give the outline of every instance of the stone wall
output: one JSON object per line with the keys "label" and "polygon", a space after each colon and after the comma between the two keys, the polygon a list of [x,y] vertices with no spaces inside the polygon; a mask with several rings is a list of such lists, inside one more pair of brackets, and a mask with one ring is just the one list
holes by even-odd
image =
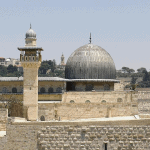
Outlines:
{"label": "stone wall", "polygon": [[98,121],[76,122],[15,122],[7,125],[7,142],[5,150],[10,150],[14,149],[21,150],[27,150],[25,149],[32,150],[45,150],[49,149],[54,150],[85,150],[91,149],[98,150],[105,150],[105,146],[107,145],[107,150],[149,150],[150,148],[150,119],[143,119],[139,120],[127,120],[105,121]]}
{"label": "stone wall", "polygon": [[150,91],[138,91],[138,99],[150,99]]}
{"label": "stone wall", "polygon": [[8,114],[8,109],[2,108],[0,108],[0,131],[6,131],[6,126]]}
{"label": "stone wall", "polygon": [[105,92],[65,92],[62,96],[62,102],[65,103],[70,103],[71,99],[72,100],[76,103],[84,103],[88,100],[92,103],[100,103],[104,100],[109,103],[114,103],[118,102],[118,98],[122,99],[122,103],[135,102],[137,102],[138,92],[136,91],[109,91]]}
{"label": "stone wall", "polygon": [[150,99],[139,99],[138,102],[138,110],[139,114],[149,114],[150,116]]}
{"label": "stone wall", "polygon": [[138,114],[137,103],[107,103],[103,102],[105,103],[50,103],[42,104],[40,103],[38,107],[38,119],[40,120],[42,119],[40,119],[43,115],[46,121],[53,120],[72,120],[88,118],[103,118],[108,117],[127,116],[133,116]]}

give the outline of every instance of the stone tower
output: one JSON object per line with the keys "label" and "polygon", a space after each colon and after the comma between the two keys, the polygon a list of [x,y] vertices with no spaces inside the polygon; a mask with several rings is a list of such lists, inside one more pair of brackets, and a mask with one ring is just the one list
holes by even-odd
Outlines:
{"label": "stone tower", "polygon": [[36,34],[32,29],[30,24],[30,29],[26,32],[25,45],[25,47],[20,47],[17,49],[21,51],[20,57],[20,61],[23,68],[24,73],[23,88],[23,107],[24,117],[31,121],[36,121],[38,118],[38,68],[40,67],[41,61],[41,51],[43,51],[44,50],[40,47],[37,47],[36,44]]}
{"label": "stone tower", "polygon": [[65,65],[65,58],[63,54],[62,53],[61,60],[61,65]]}

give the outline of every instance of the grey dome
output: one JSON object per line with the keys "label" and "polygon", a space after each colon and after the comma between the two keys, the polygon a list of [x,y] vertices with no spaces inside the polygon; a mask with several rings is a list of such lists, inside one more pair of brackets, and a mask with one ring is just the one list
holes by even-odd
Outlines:
{"label": "grey dome", "polygon": [[98,46],[91,44],[87,44],[83,46],[74,51],[68,59],[66,64],[65,71],[65,78],[70,79],[115,79],[116,77],[116,70],[114,62],[109,53],[107,52],[102,48]]}
{"label": "grey dome", "polygon": [[32,28],[31,30],[31,26],[30,24],[30,29],[27,31],[25,36],[27,37],[25,38],[36,38],[36,33]]}

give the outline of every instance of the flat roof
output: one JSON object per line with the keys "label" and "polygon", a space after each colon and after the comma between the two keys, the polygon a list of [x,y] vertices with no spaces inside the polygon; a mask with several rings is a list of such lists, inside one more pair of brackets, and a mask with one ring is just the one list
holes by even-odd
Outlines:
{"label": "flat roof", "polygon": [[[117,83],[121,81],[114,79],[68,79],[57,77],[38,77],[38,81],[58,81],[73,82],[112,82]],[[23,77],[0,77],[0,82],[3,81],[23,81]]]}
{"label": "flat roof", "polygon": [[[66,79],[58,77],[38,77],[38,81],[68,81],[68,79]],[[0,81],[23,81],[23,77],[0,77]]]}
{"label": "flat roof", "polygon": [[18,50],[22,51],[23,50],[39,50],[43,51],[42,47],[30,46],[32,47],[18,47]]}
{"label": "flat roof", "polygon": [[114,82],[119,83],[121,81],[114,79],[69,79],[69,82],[88,82],[86,81],[91,82]]}

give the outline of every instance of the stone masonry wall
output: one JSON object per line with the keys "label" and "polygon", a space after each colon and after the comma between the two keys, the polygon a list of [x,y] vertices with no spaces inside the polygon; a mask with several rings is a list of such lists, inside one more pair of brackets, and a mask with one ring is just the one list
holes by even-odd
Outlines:
{"label": "stone masonry wall", "polygon": [[6,125],[8,114],[8,109],[2,108],[0,108],[0,131],[6,131]]}
{"label": "stone masonry wall", "polygon": [[71,103],[50,103],[48,104],[39,104],[38,109],[38,118],[40,121],[40,117],[43,116],[44,116],[46,121],[53,120],[72,120],[90,118],[103,118],[108,117],[127,116],[133,116],[138,114],[137,104],[135,103],[94,103]]}
{"label": "stone masonry wall", "polygon": [[118,99],[118,98],[122,99],[122,103],[135,102],[137,102],[138,94],[138,92],[136,91],[112,91],[102,92],[98,92],[94,91],[96,92],[65,92],[62,96],[62,102],[65,103],[70,103],[71,99],[72,100],[76,103],[85,103],[87,99],[88,100],[92,103],[100,103],[104,100],[109,103],[116,103]]}
{"label": "stone masonry wall", "polygon": [[139,114],[150,114],[150,99],[139,99],[138,102],[138,110]]}
{"label": "stone masonry wall", "polygon": [[91,149],[98,150],[106,150],[105,147],[107,144],[107,150],[150,150],[150,119],[142,119],[140,120],[104,121],[99,121],[77,122],[19,122],[8,124],[7,129],[7,142],[5,150],[27,150],[25,149],[32,150],[49,150],[47,149],[56,150],[93,150]]}

